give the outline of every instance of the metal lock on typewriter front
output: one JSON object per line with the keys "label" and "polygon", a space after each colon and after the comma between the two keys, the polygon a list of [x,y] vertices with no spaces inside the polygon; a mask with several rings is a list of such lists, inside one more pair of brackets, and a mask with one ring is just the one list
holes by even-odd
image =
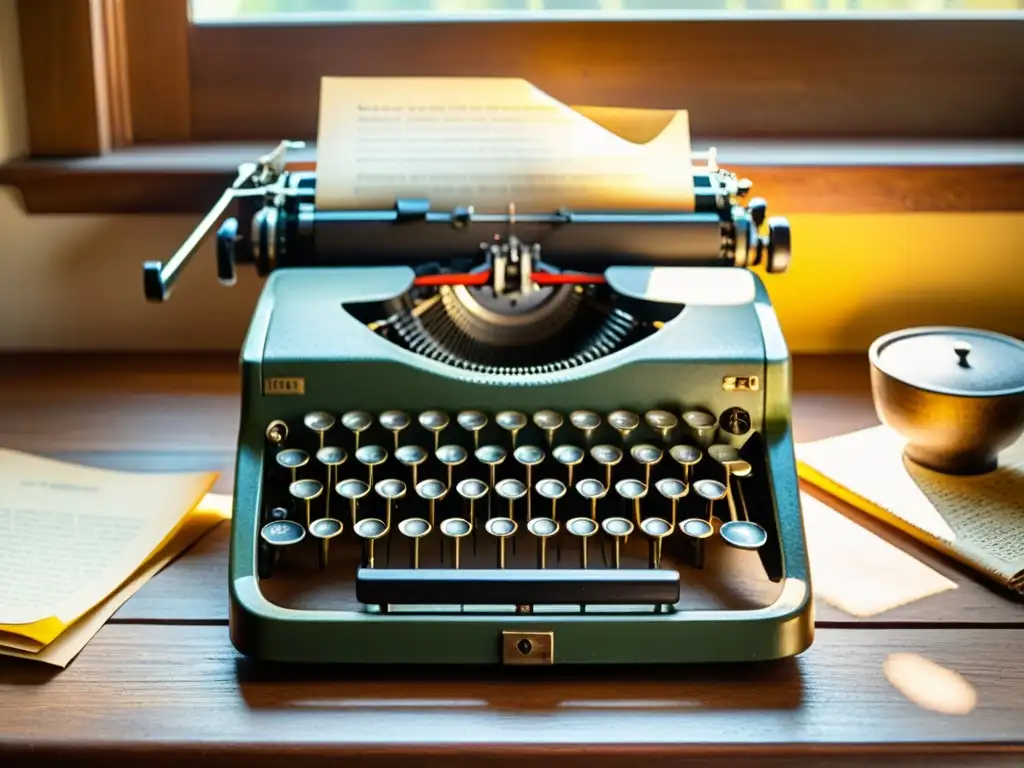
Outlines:
{"label": "metal lock on typewriter front", "polygon": [[239,651],[262,659],[370,663],[670,663],[770,659],[801,653],[812,640],[811,598],[791,431],[789,352],[756,266],[783,272],[789,261],[789,231],[784,219],[766,219],[764,200],[745,201],[750,184],[717,167],[712,152],[695,174],[696,206],[693,212],[475,212],[471,207],[435,212],[426,200],[398,200],[391,211],[315,210],[315,174],[288,171],[284,144],[257,164],[240,169],[239,179],[172,261],[145,266],[146,296],[161,301],[199,243],[232,203],[239,209],[218,231],[218,274],[232,283],[236,263],[252,262],[266,279],[242,352],[242,415],[237,456],[230,572],[231,636]]}

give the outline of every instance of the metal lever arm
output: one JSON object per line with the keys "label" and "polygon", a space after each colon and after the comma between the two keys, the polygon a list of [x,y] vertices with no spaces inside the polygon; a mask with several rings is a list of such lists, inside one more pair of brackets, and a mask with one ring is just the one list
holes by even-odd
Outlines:
{"label": "metal lever arm", "polygon": [[228,188],[170,260],[165,263],[158,261],[148,261],[144,263],[143,270],[145,295],[148,301],[159,302],[164,301],[169,297],[174,284],[195,253],[205,241],[216,223],[224,214],[233,200],[239,197],[251,196],[264,194],[264,190],[260,188],[245,189],[241,188],[252,176],[256,169],[255,164],[246,164],[239,168],[238,177],[233,185]]}

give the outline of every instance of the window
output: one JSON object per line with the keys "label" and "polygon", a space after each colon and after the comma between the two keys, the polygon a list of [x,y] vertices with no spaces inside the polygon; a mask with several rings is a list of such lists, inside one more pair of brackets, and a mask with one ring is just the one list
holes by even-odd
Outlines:
{"label": "window", "polygon": [[832,196],[845,194],[853,205],[913,207],[919,203],[890,171],[891,166],[914,167],[919,191],[931,187],[928,205],[1024,207],[1020,137],[1024,135],[1024,0],[421,0],[46,0],[22,0],[18,3],[33,160],[0,170],[0,180],[26,186],[52,156],[94,158],[59,168],[114,176],[140,162],[170,190],[154,198],[93,194],[90,205],[163,210],[188,187],[187,173],[202,177],[204,186],[191,205],[201,208],[255,142],[261,149],[283,138],[315,140],[321,75],[458,75],[523,77],[567,103],[689,109],[695,146],[717,145],[722,159],[741,166],[773,165],[783,174],[811,164],[834,169],[820,177]]}

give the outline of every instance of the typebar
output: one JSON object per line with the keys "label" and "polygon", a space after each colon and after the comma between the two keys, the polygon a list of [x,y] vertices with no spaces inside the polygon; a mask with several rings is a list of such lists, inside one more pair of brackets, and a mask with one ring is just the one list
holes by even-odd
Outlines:
{"label": "typebar", "polygon": [[356,597],[363,604],[392,605],[572,605],[600,604],[609,605],[676,604],[680,598],[680,574],[674,569],[643,570],[525,569],[378,569],[362,567],[357,572]]}

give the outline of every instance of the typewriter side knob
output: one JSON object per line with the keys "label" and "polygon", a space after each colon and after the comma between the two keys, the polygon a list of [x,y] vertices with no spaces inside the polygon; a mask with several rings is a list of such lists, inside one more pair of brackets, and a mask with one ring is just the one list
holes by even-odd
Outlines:
{"label": "typewriter side knob", "polygon": [[788,221],[783,217],[772,217],[768,221],[767,251],[766,268],[769,273],[781,273],[787,271],[791,258],[791,235]]}

